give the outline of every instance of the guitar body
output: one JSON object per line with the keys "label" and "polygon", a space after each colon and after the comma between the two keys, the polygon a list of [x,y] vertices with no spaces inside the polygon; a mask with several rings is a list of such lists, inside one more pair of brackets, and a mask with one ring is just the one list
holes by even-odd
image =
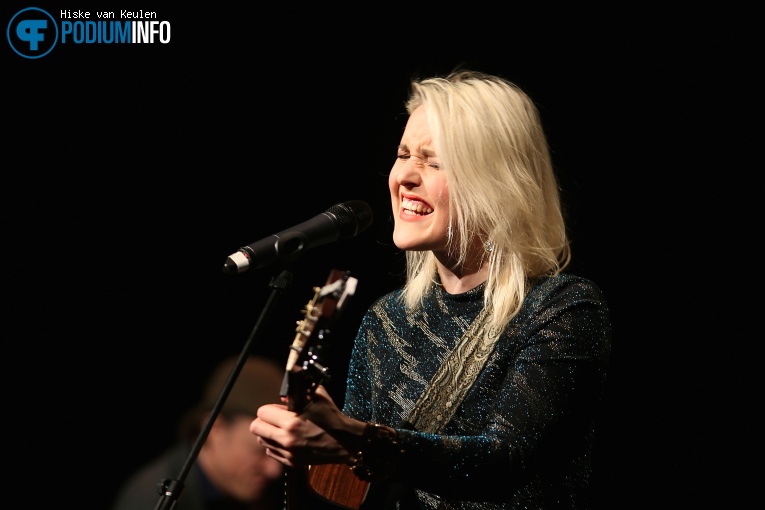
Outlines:
{"label": "guitar body", "polygon": [[[328,371],[322,364],[320,357],[321,343],[329,334],[329,328],[355,291],[357,280],[344,271],[332,270],[325,286],[314,288],[314,295],[303,310],[304,318],[298,324],[295,337],[291,345],[281,394],[290,409],[300,414],[311,401],[317,386],[329,379]],[[358,479],[351,471],[349,466],[342,464],[328,464],[289,469],[285,474],[285,502],[287,510],[315,510],[317,499],[337,507],[352,510],[360,510],[369,489],[369,483]]]}
{"label": "guitar body", "polygon": [[311,466],[307,468],[294,468],[286,470],[284,475],[285,489],[285,508],[289,510],[314,510],[327,508],[338,508],[350,510],[364,510],[377,507],[362,506],[365,502],[370,484],[357,478],[351,471],[349,466],[342,464],[323,464]]}
{"label": "guitar body", "polygon": [[363,481],[355,476],[348,465],[340,464],[323,464],[308,467],[308,474],[307,478],[308,486],[313,492],[324,500],[340,507],[352,510],[359,510],[364,502],[369,489],[369,482]]}
{"label": "guitar body", "polygon": [[[322,500],[335,507],[351,510],[392,510],[405,503],[405,508],[421,508],[413,488],[396,483],[387,481],[380,481],[372,483],[360,480],[355,476],[347,465],[331,464],[309,466],[307,479],[308,489]],[[312,505],[311,510],[317,510]]]}

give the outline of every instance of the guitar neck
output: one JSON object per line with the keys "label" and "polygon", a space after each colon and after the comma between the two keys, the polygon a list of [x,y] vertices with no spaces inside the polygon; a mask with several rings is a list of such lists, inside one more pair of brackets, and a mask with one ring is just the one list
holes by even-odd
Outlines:
{"label": "guitar neck", "polygon": [[[300,414],[312,400],[317,386],[325,382],[330,376],[319,355],[324,340],[328,337],[329,327],[335,321],[349,299],[355,292],[357,280],[350,277],[348,272],[334,269],[330,274],[324,287],[313,287],[313,296],[303,309],[303,318],[296,327],[296,333],[291,345],[286,367],[282,395],[286,401],[288,408]],[[346,465],[319,465],[306,468],[301,467],[289,469],[285,472],[285,510],[315,510],[320,502],[350,510],[358,510],[365,498],[369,484],[358,479]]]}

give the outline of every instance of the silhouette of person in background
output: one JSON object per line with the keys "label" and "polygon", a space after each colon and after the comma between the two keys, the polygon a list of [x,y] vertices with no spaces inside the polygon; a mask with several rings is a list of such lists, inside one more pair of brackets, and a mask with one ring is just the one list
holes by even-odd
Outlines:
{"label": "silhouette of person in background", "polygon": [[[243,366],[212,427],[186,480],[175,507],[176,510],[272,510],[280,507],[283,496],[283,465],[266,455],[265,449],[248,430],[259,406],[279,401],[279,394],[284,371],[271,359],[250,356]],[[176,479],[239,357],[230,357],[217,366],[206,383],[200,402],[184,414],[178,424],[178,441],[155,459],[143,466],[127,479],[118,492],[111,510],[150,510],[155,508],[160,498],[157,485],[164,479]]]}

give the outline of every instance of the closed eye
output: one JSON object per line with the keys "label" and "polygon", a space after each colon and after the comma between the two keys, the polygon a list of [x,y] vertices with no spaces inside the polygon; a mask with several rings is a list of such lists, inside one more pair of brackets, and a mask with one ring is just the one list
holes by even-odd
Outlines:
{"label": "closed eye", "polygon": [[[440,170],[442,167],[440,163],[433,162],[428,158],[427,162],[418,156],[414,156],[414,157],[418,159],[420,165],[425,163],[431,168],[438,170]],[[404,161],[409,160],[413,155],[407,154],[398,154],[397,159]]]}

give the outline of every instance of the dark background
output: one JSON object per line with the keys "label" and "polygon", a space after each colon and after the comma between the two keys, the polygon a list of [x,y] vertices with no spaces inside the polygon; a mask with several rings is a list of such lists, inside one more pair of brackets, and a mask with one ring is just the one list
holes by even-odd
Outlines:
{"label": "dark background", "polygon": [[[406,118],[403,105],[410,78],[445,73],[458,65],[499,74],[521,85],[537,102],[548,134],[570,222],[575,272],[598,282],[611,304],[614,327],[612,365],[594,452],[596,508],[685,508],[695,504],[735,506],[759,497],[762,445],[761,398],[755,384],[761,380],[761,260],[762,20],[752,2],[663,2],[659,3],[537,2],[534,7],[511,4],[349,5],[343,9],[291,2],[242,9],[231,1],[184,7],[128,2],[108,9],[153,10],[173,27],[169,45],[59,45],[43,59],[26,60],[0,44],[4,128],[2,156],[3,262],[7,316],[4,356],[9,492],[37,507],[107,508],[121,480],[172,441],[176,418],[197,399],[204,377],[221,358],[242,351],[265,305],[278,266],[227,277],[220,272],[226,257],[242,246],[318,215],[336,203],[359,198],[372,206],[376,221],[360,236],[310,250],[291,268],[295,281],[268,317],[251,350],[284,361],[301,309],[332,268],[346,269],[359,279],[359,290],[333,334],[328,358],[336,401],[340,402],[350,343],[362,313],[374,298],[402,283],[403,257],[392,247],[387,177]],[[3,28],[20,8],[99,10],[92,3],[3,3]]]}

